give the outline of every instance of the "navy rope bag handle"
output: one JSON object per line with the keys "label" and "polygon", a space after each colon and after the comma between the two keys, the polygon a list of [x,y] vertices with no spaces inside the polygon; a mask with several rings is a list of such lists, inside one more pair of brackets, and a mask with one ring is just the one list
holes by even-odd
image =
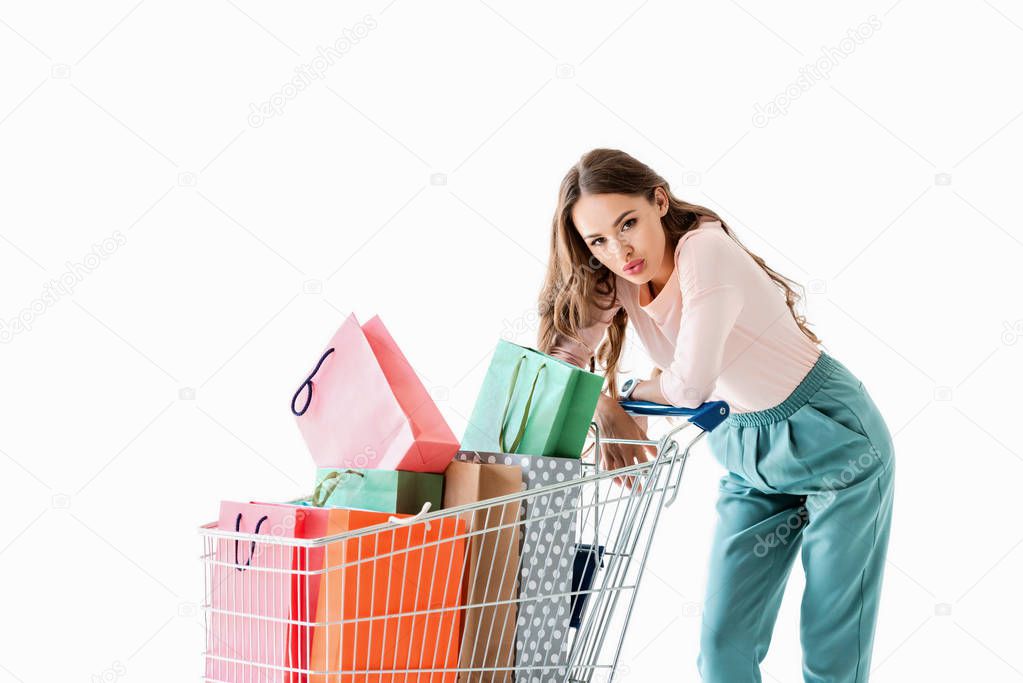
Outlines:
{"label": "navy rope bag handle", "polygon": [[[291,404],[291,409],[294,415],[301,416],[305,414],[311,403],[313,395],[313,379],[323,363],[330,354],[334,352],[335,348],[329,348],[320,358],[312,372],[300,386],[293,396]],[[295,404],[302,391],[308,387],[308,394],[304,405],[300,410],[296,410]]]}
{"label": "navy rope bag handle", "polygon": [[[256,544],[255,539],[251,543],[251,547],[249,557],[245,563],[244,567],[239,565],[239,539],[235,539],[234,547],[235,557],[235,563],[237,571],[243,571],[250,566],[252,560],[255,552]],[[269,517],[265,515],[259,519],[256,525],[254,533],[258,535],[261,526]],[[238,513],[236,520],[236,532],[240,532],[240,528],[242,519],[242,513]]]}

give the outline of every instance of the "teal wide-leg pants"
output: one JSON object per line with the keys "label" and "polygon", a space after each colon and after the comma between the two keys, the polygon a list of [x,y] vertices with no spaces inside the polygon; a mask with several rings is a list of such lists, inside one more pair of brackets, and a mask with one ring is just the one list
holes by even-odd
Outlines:
{"label": "teal wide-leg pants", "polygon": [[713,456],[729,471],[719,482],[718,519],[712,547],[702,621],[701,644],[697,665],[703,680],[710,683],[749,683],[761,681],[760,665],[765,657],[790,569],[800,547],[806,582],[801,604],[800,633],[803,655],[803,675],[806,683],[856,683],[867,681],[891,523],[895,466],[892,439],[885,422],[862,383],[840,362],[823,351],[816,364],[785,401],[775,407],[750,413],[734,413],[706,437]]}

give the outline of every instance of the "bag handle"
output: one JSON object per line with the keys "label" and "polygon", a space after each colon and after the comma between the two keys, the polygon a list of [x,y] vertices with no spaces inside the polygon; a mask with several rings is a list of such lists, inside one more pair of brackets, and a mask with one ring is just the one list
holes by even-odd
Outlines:
{"label": "bag handle", "polygon": [[[313,378],[316,374],[327,357],[336,350],[332,347],[323,353],[312,372],[300,386],[293,396],[291,404],[291,409],[294,415],[301,416],[305,414],[311,403],[313,392]],[[304,405],[300,411],[295,409],[295,404],[301,392],[308,387],[308,394]]]}
{"label": "bag handle", "polygon": [[[393,515],[388,517],[388,521],[393,524],[398,525],[408,526],[418,522],[428,513],[432,505],[430,501],[425,501],[420,511],[411,517],[405,518],[399,518]],[[431,521],[425,521],[425,531],[429,532],[431,528]]]}
{"label": "bag handle", "polygon": [[519,359],[513,372],[508,394],[501,420],[499,435],[499,445],[503,453],[514,453],[519,446],[524,433],[537,382],[541,371],[545,369],[546,362],[542,363],[536,371],[518,430],[510,449],[506,446],[505,435],[507,425],[505,424],[521,366],[528,355],[523,354]]}
{"label": "bag handle", "polygon": [[311,500],[313,506],[322,508],[338,486],[345,481],[342,477],[349,474],[353,474],[365,478],[365,474],[352,469],[348,469],[342,472],[336,470],[326,475],[315,487]]}
{"label": "bag handle", "polygon": [[481,454],[477,451],[460,451],[463,453],[468,454],[466,455],[472,459],[463,461],[464,462],[475,464],[486,464]]}
{"label": "bag handle", "polygon": [[[244,567],[239,565],[239,539],[235,539],[235,563],[237,571],[243,571],[249,567],[254,555],[256,546],[256,542],[254,539],[251,543],[250,555],[246,562]],[[261,526],[269,517],[265,515],[259,519],[256,525],[254,533],[258,535]],[[242,517],[242,513],[238,513],[236,520],[235,531],[240,532]]]}

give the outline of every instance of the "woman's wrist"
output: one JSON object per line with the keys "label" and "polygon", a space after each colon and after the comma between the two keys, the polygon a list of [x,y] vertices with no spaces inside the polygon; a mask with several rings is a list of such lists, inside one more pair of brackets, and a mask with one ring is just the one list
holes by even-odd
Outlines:
{"label": "woman's wrist", "polygon": [[638,401],[649,401],[648,394],[650,380],[639,380],[632,392],[631,399]]}
{"label": "woman's wrist", "polygon": [[638,383],[632,393],[632,400],[646,401],[650,402],[663,404],[667,403],[661,391],[659,377],[656,379],[643,380]]}
{"label": "woman's wrist", "polygon": [[606,419],[606,418],[613,409],[617,406],[617,402],[609,395],[605,393],[601,393],[595,410],[594,419],[602,428]]}

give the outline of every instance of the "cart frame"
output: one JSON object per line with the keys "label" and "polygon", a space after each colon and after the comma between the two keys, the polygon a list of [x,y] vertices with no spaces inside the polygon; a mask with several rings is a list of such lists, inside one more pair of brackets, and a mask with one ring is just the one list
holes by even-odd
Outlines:
{"label": "cart frame", "polygon": [[[604,438],[596,422],[592,422],[593,462],[580,463],[590,473],[475,503],[430,512],[428,503],[419,514],[315,539],[220,530],[215,522],[199,527],[205,544],[206,596],[203,606],[207,637],[205,678],[208,683],[279,682],[340,683],[398,681],[536,681],[542,683],[613,682],[661,512],[676,501],[690,449],[729,415],[728,404],[717,400],[692,409],[625,400],[620,405],[631,415],[688,417],[655,440]],[[454,605],[420,604],[422,584],[436,588],[437,560],[429,583],[416,575],[414,600],[395,610],[363,615],[356,596],[355,614],[322,619],[323,600],[337,605],[353,597],[331,600],[332,577],[347,570],[362,578],[369,569],[398,561],[406,572],[416,557],[429,553],[438,558],[455,540],[476,541],[512,531],[520,547],[529,529],[549,530],[570,514],[575,553],[586,547],[595,577],[593,586],[526,598],[517,593],[530,574],[522,554],[515,572],[515,596]],[[516,643],[501,664],[458,661],[451,667],[451,639],[445,651],[446,664],[438,665],[441,636],[436,640],[434,661],[417,662],[410,639],[408,657],[396,653],[392,667],[366,658],[362,653],[376,646],[378,638],[357,648],[360,632],[386,633],[382,648],[395,633],[435,632],[443,619],[456,611],[459,625],[469,610],[491,611],[492,621],[483,650],[510,633],[506,615],[499,630],[492,614],[517,613]],[[582,600],[576,625],[551,639],[558,652],[532,653],[537,664],[524,662],[522,613],[553,613],[570,603],[573,612]],[[655,446],[658,454],[647,462],[612,470],[601,470],[602,447],[609,444]],[[421,544],[398,549],[397,537],[408,540],[416,529],[430,530],[433,522],[479,519],[483,513],[487,522],[482,528],[428,541],[425,532]],[[331,564],[336,552],[375,542],[389,534],[395,550]],[[340,631],[341,641],[327,661],[307,651],[325,632],[332,643]],[[467,578],[468,552],[462,553],[463,571],[453,580],[451,558],[445,580],[463,585]],[[682,451],[677,437],[691,424],[699,429]],[[377,585],[356,584],[357,594],[380,595]],[[633,488],[611,486],[616,477],[631,477]],[[239,546],[252,549],[243,568],[239,555]],[[473,643],[474,660],[484,636],[478,632]],[[344,636],[354,634],[355,644],[344,650]],[[506,511],[512,506],[521,513],[508,522]],[[321,568],[314,568],[313,556],[326,558]],[[314,596],[313,580],[327,596]],[[494,560],[485,581],[492,583]],[[544,577],[539,563],[533,576]],[[281,634],[288,645],[280,652]],[[501,586],[507,577],[507,566],[502,572]],[[454,637],[465,649],[461,634]],[[499,523],[490,522],[495,511]],[[560,500],[560,510],[550,503]]]}

